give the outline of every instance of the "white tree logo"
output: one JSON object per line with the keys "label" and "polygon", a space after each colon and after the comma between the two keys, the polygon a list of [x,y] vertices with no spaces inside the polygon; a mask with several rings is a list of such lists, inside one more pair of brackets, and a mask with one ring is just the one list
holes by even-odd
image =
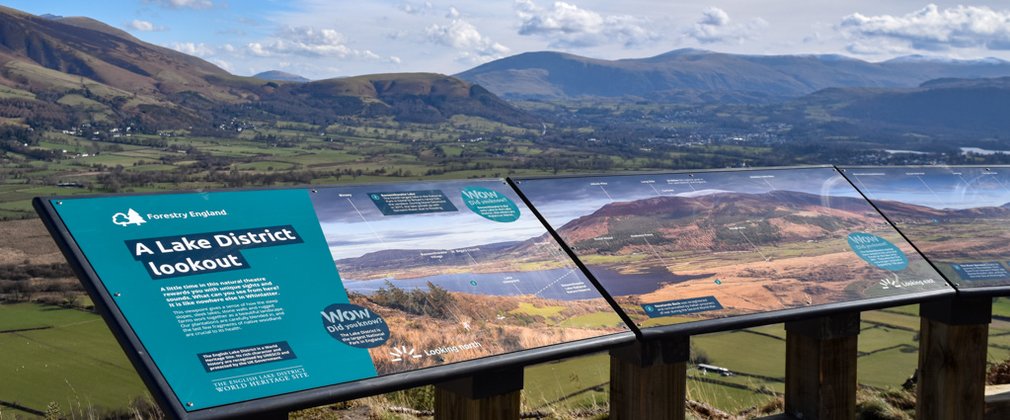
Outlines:
{"label": "white tree logo", "polygon": [[119,212],[115,213],[112,217],[112,222],[117,225],[123,226],[136,225],[138,226],[147,222],[138,212],[131,208],[125,213]]}
{"label": "white tree logo", "polygon": [[892,279],[884,279],[880,280],[880,284],[883,289],[896,288],[901,288],[902,286],[901,282],[896,278]]}
{"label": "white tree logo", "polygon": [[420,358],[423,356],[420,354],[416,354],[416,349],[412,347],[408,350],[404,345],[399,347],[394,347],[392,351],[389,353],[391,356],[391,361],[396,362],[401,362],[405,360]]}

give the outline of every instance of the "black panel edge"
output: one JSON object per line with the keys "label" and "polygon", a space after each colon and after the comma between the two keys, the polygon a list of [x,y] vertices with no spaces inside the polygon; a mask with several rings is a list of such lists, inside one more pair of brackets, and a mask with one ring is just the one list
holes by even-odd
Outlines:
{"label": "black panel edge", "polygon": [[691,170],[634,171],[618,173],[604,173],[572,174],[545,176],[515,177],[508,177],[507,179],[517,182],[525,181],[559,179],[603,177],[647,176],[654,175],[697,174],[735,172],[773,171],[784,170],[817,169],[835,168],[833,165],[824,164],[820,165],[806,165],[784,166],[758,167],[726,168],[697,169]]}
{"label": "black panel edge", "polygon": [[[492,369],[517,368],[553,360],[609,350],[610,348],[634,342],[637,337],[633,332],[619,332],[596,337],[438,366],[434,366],[414,371],[396,373],[299,391],[187,412],[127,321],[65,225],[52,203],[61,201],[62,197],[35,197],[31,203],[94,303],[96,307],[157,403],[168,418],[181,419],[203,419],[244,418],[254,413],[291,411],[456,379],[477,372]],[[225,190],[220,192],[286,189],[298,189],[302,186],[263,189]],[[72,198],[94,198],[114,196],[107,195],[76,196]],[[209,191],[167,192],[169,194],[205,193]],[[503,179],[489,178],[493,181],[508,182]]]}
{"label": "black panel edge", "polygon": [[728,331],[781,323],[792,321],[848,312],[860,312],[926,302],[952,296],[957,293],[950,287],[944,289],[901,295],[897,297],[881,297],[850,302],[843,302],[806,307],[794,308],[742,316],[715,319],[663,326],[643,328],[643,336],[647,339],[653,339],[670,335],[695,335],[714,332]]}
{"label": "black panel edge", "polygon": [[636,337],[642,338],[642,331],[637,325],[618,303],[615,299],[584,264],[570,247],[560,236],[556,230],[550,225],[546,219],[536,208],[524,193],[518,185],[521,182],[509,177],[505,179],[520,198],[570,258],[593,284],[598,291],[611,306],[613,310],[617,313],[625,324],[635,333]]}

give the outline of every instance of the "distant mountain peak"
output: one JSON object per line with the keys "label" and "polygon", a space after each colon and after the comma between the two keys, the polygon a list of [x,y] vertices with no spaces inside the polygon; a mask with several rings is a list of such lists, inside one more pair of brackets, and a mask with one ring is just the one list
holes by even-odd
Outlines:
{"label": "distant mountain peak", "polygon": [[294,82],[301,83],[310,82],[311,80],[302,76],[295,74],[278,70],[271,70],[262,72],[252,75],[253,78],[270,81]]}
{"label": "distant mountain peak", "polygon": [[689,48],[683,48],[651,57],[608,60],[555,52],[524,53],[486,63],[456,75],[465,80],[475,83],[502,97],[516,99],[530,99],[623,98],[628,99],[685,102],[727,102],[764,103],[796,98],[829,88],[913,88],[928,80],[943,78],[978,78],[1010,76],[1010,62],[995,59],[959,60],[927,56],[905,56],[882,62],[871,62],[836,54],[798,55],[744,55]]}

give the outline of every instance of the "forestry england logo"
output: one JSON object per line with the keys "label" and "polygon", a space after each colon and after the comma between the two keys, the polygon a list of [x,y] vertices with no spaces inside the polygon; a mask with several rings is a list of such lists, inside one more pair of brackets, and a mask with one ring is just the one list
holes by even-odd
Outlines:
{"label": "forestry england logo", "polygon": [[136,225],[138,226],[147,222],[138,212],[131,208],[125,213],[121,212],[115,213],[112,217],[112,222],[117,225],[123,226]]}

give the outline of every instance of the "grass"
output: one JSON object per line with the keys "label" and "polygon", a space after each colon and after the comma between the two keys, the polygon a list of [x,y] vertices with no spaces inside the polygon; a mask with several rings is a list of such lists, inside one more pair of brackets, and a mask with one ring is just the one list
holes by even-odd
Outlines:
{"label": "grass", "polygon": [[598,312],[589,314],[575,316],[566,319],[560,323],[560,327],[571,328],[596,328],[610,326],[621,326],[623,322],[619,316],[611,312]]}
{"label": "grass", "polygon": [[784,378],[785,364],[785,341],[741,331],[731,331],[703,335],[692,337],[692,341],[697,348],[704,351],[710,359],[711,364],[727,368],[735,372],[741,372],[779,378]]}
{"label": "grass", "polygon": [[[890,387],[897,387],[915,372],[918,361],[917,351],[909,352],[907,348],[897,348],[879,352],[869,356],[858,358],[857,375],[859,383],[883,388]],[[918,350],[916,345],[912,350]]]}
{"label": "grass", "polygon": [[48,402],[55,401],[64,407],[98,407],[117,408],[126,406],[136,397],[145,395],[143,384],[100,317],[89,312],[31,304],[0,305],[0,328],[4,329],[49,326],[53,328],[42,330],[0,334],[0,347],[3,351],[0,368],[0,400],[15,401],[28,407],[44,411]]}
{"label": "grass", "polygon": [[510,313],[515,314],[524,314],[532,316],[537,316],[545,318],[555,318],[559,316],[562,311],[564,311],[565,307],[559,306],[550,306],[538,307],[532,304],[525,302],[521,302],[518,308],[511,310]]}
{"label": "grass", "polygon": [[525,410],[541,409],[562,411],[566,409],[585,408],[606,405],[609,377],[609,356],[604,353],[546,363],[529,367],[525,371],[523,397]]}

